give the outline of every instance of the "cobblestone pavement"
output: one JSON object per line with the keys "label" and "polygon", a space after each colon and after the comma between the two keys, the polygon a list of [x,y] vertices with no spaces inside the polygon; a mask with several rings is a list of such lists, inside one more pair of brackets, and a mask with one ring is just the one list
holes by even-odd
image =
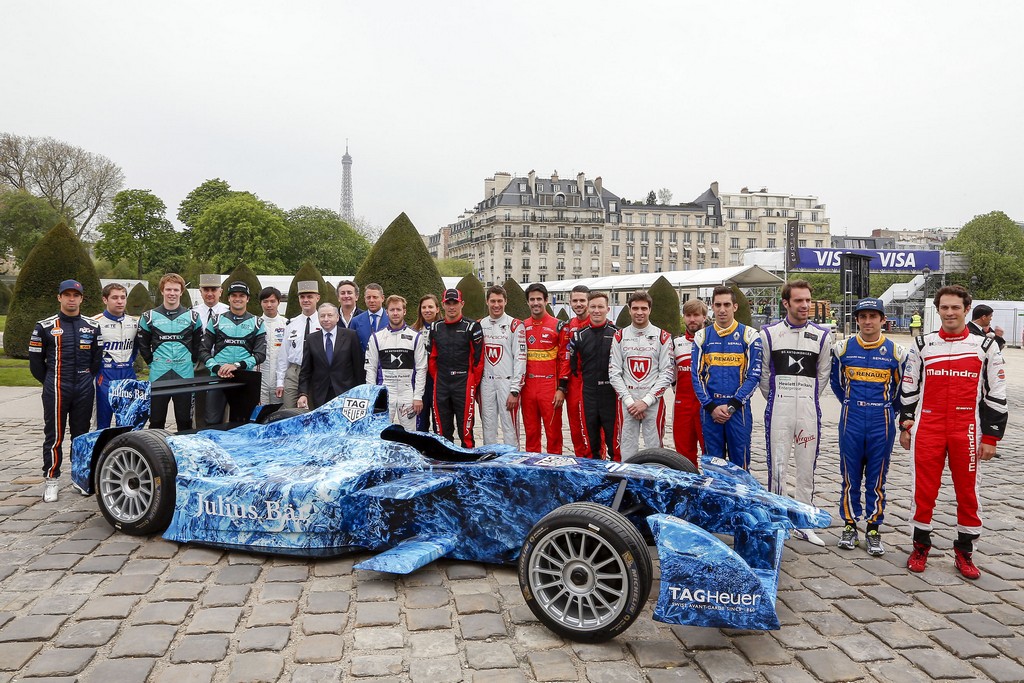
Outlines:
{"label": "cobblestone pavement", "polygon": [[[922,576],[907,573],[909,470],[905,451],[896,450],[890,476],[886,556],[872,559],[862,550],[837,550],[838,522],[823,534],[830,546],[822,549],[791,539],[787,544],[778,602],[783,628],[769,633],[664,626],[646,616],[613,642],[597,645],[568,644],[538,624],[524,604],[513,568],[440,561],[404,578],[353,570],[353,560],[307,561],[249,556],[115,534],[99,514],[95,501],[72,492],[65,474],[59,503],[47,506],[40,501],[41,420],[0,419],[0,683],[12,680],[78,680],[105,683],[219,681],[608,681],[758,681],[794,683],[816,681],[1024,680],[1024,549],[1020,411],[1024,384],[1024,351],[1008,349],[1011,382],[1011,429],[999,459],[982,465],[986,529],[976,554],[984,575],[976,582],[963,581],[952,567],[951,532],[939,531],[928,570]],[[834,513],[838,494],[835,400],[828,396],[816,502]],[[955,524],[948,476],[935,520],[939,526]],[[755,474],[764,480],[763,440],[755,430]]]}

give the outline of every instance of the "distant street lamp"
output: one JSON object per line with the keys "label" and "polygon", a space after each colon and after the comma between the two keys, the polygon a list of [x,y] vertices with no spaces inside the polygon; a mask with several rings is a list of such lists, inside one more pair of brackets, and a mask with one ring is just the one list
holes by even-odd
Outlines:
{"label": "distant street lamp", "polygon": [[923,299],[923,305],[921,311],[922,319],[928,304],[928,281],[931,274],[931,269],[926,266],[922,269],[922,274],[924,278],[923,289],[924,296]]}

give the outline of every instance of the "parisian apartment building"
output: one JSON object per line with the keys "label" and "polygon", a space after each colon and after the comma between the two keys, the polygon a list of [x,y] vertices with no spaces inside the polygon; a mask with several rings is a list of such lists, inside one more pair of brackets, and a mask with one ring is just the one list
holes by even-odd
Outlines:
{"label": "parisian apartment building", "polygon": [[816,197],[769,192],[766,188],[720,193],[717,181],[692,201],[678,204],[646,204],[646,194],[631,202],[606,188],[601,177],[590,179],[583,173],[564,179],[555,172],[544,178],[532,171],[524,177],[500,172],[484,180],[483,198],[454,221],[425,238],[429,253],[436,258],[460,258],[471,262],[484,285],[500,284],[511,277],[522,283],[566,280],[617,274],[650,273],[742,265],[745,249],[782,248],[787,220],[798,219],[800,247],[830,247],[829,222],[824,205]]}

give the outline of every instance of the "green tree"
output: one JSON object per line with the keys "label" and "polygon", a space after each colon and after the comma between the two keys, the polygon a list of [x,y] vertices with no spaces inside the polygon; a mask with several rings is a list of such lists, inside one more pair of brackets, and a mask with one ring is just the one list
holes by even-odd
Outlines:
{"label": "green tree", "polygon": [[736,285],[732,285],[731,288],[736,297],[737,307],[735,315],[736,320],[745,325],[751,325],[752,317],[751,307],[748,299],[744,293]]}
{"label": "green tree", "polygon": [[446,259],[439,259],[435,261],[438,271],[442,277],[463,277],[471,275],[475,272],[472,262],[459,258],[448,258]]}
{"label": "green tree", "polygon": [[145,310],[149,310],[153,305],[148,288],[143,283],[137,283],[131,290],[128,295],[127,300],[126,312],[130,315],[137,317],[141,315]]}
{"label": "green tree", "polygon": [[371,246],[369,241],[345,222],[333,210],[317,207],[301,206],[286,213],[285,219],[289,235],[286,241],[282,256],[285,268],[290,271],[299,268],[305,262],[312,262],[321,272],[347,274],[354,273],[366,257]]}
{"label": "green tree", "polygon": [[513,278],[509,278],[503,285],[508,297],[506,308],[506,313],[513,317],[524,321],[528,319],[531,315],[526,296],[524,291],[520,284]]}
{"label": "green tree", "polygon": [[968,269],[964,279],[976,299],[1016,300],[1024,298],[1024,233],[1003,211],[994,211],[984,215],[977,216],[962,227],[956,237],[945,244],[943,249],[962,253],[968,261]]}
{"label": "green tree", "polygon": [[85,296],[82,307],[82,313],[88,315],[99,313],[103,308],[100,283],[87,251],[75,233],[62,221],[43,236],[29,254],[20,272],[15,286],[4,336],[4,345],[7,355],[18,358],[27,358],[29,337],[37,321],[55,314],[59,309],[57,290],[60,283],[68,278],[78,280],[83,286]]}
{"label": "green tree", "polygon": [[649,191],[646,200],[646,205],[657,205],[657,194],[653,189]]}
{"label": "green tree", "polygon": [[488,313],[485,296],[485,292],[481,283],[474,275],[468,275],[459,280],[456,287],[462,294],[464,302],[463,315],[476,320],[481,320],[489,315]]}
{"label": "green tree", "polygon": [[8,250],[13,251],[16,265],[22,265],[31,250],[42,236],[62,220],[61,214],[45,200],[35,196],[24,190],[10,190],[0,193],[0,257],[7,254]]}
{"label": "green tree", "polygon": [[297,288],[298,282],[316,280],[320,291],[320,303],[328,302],[338,304],[336,288],[324,280],[316,266],[310,262],[306,262],[299,269],[292,280],[287,293],[287,304],[285,316],[289,318],[295,317],[302,312],[298,298]]}
{"label": "green tree", "polygon": [[241,263],[246,263],[255,272],[270,273],[283,271],[281,256],[288,234],[288,230],[280,211],[269,207],[251,194],[236,194],[217,201],[208,206],[198,219],[192,234],[193,251],[197,259],[209,261],[217,272],[226,272]]}
{"label": "green tree", "polygon": [[9,286],[4,282],[0,280],[0,315],[6,315],[8,314],[12,296],[12,292]]}
{"label": "green tree", "polygon": [[227,182],[219,178],[207,180],[190,192],[179,205],[177,217],[180,222],[192,229],[196,227],[199,218],[210,205],[217,201],[236,194]]}
{"label": "green tree", "polygon": [[[373,282],[380,284],[386,294],[399,294],[409,302],[418,302],[423,295],[429,293],[438,294],[444,290],[443,281],[418,232],[408,217],[403,211],[382,234],[357,272],[356,280],[361,286]],[[406,320],[415,321],[416,305],[409,305]]]}
{"label": "green tree", "polygon": [[247,310],[254,315],[262,315],[262,308],[259,299],[259,294],[262,288],[259,280],[255,273],[244,263],[240,263],[223,279],[222,288],[221,301],[227,305],[229,295],[228,288],[230,284],[237,281],[241,281],[248,285],[250,293]]}
{"label": "green tree", "polygon": [[107,219],[97,227],[102,237],[94,246],[98,255],[115,263],[122,259],[130,259],[135,265],[135,277],[140,280],[144,273],[154,266],[150,257],[151,250],[161,242],[174,240],[175,231],[166,216],[166,204],[149,190],[132,189],[118,192],[113,199],[113,207]]}
{"label": "green tree", "polygon": [[652,310],[650,315],[651,323],[660,328],[669,332],[675,337],[682,334],[679,296],[670,283],[665,277],[661,275],[652,285],[648,291],[653,300]]}

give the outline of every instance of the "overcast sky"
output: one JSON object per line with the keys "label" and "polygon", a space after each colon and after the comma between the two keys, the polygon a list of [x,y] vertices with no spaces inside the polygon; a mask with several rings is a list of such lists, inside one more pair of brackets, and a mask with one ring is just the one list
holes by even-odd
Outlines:
{"label": "overcast sky", "polygon": [[356,214],[383,226],[404,210],[422,233],[432,233],[482,198],[484,178],[497,171],[600,175],[609,191],[633,200],[666,186],[677,201],[691,201],[717,179],[723,192],[746,187],[819,197],[827,205],[833,234],[865,234],[878,227],[913,228],[960,225],[975,215],[998,209],[1024,221],[1024,79],[1019,45],[1024,9],[1022,2],[637,2],[257,2],[105,2],[0,0],[5,27],[0,53],[4,68],[0,130],[23,135],[52,136],[107,156],[124,168],[128,188],[150,188],[167,203],[172,218],[182,197],[204,180],[217,177],[287,209],[306,204],[340,209],[341,155],[350,139]]}

